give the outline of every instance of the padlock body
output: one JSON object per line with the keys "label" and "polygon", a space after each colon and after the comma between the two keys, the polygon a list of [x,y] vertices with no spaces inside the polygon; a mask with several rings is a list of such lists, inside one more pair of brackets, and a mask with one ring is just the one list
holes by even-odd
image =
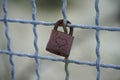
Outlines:
{"label": "padlock body", "polygon": [[65,32],[58,31],[53,29],[49,40],[47,45],[46,50],[57,55],[64,56],[64,57],[68,57],[69,56],[72,45],[74,38],[74,37],[68,34],[63,33]]}

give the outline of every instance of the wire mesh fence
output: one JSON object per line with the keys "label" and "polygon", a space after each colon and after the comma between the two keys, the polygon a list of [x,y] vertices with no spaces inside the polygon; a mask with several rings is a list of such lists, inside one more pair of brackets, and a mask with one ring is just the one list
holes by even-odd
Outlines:
{"label": "wire mesh fence", "polygon": [[[91,29],[96,31],[95,35],[96,37],[96,62],[87,61],[73,60],[69,60],[71,59],[65,60],[63,59],[50,56],[45,56],[39,55],[39,51],[38,44],[37,45],[38,40],[37,25],[54,26],[55,22],[40,21],[36,20],[36,12],[37,12],[35,0],[31,0],[32,6],[32,20],[15,19],[9,18],[8,15],[7,4],[7,0],[3,0],[2,2],[2,6],[4,14],[3,19],[1,16],[0,21],[1,22],[3,22],[5,27],[5,34],[4,32],[7,42],[7,49],[5,50],[0,50],[0,54],[4,54],[9,55],[9,59],[11,66],[11,80],[16,80],[15,76],[16,74],[16,70],[14,61],[13,56],[25,57],[29,58],[33,58],[35,61],[36,66],[35,73],[36,71],[37,80],[41,80],[39,67],[42,65],[38,62],[41,60],[48,60],[60,62],[66,63],[70,64],[73,63],[77,65],[86,65],[94,67],[96,67],[97,74],[96,79],[97,80],[101,80],[101,68],[110,68],[118,70],[120,70],[120,66],[118,65],[111,64],[107,64],[101,63],[101,61],[100,48],[102,43],[100,43],[100,31],[104,30],[105,31],[120,32],[120,28],[118,27],[101,26],[100,25],[99,21],[100,15],[99,4],[99,0],[95,0],[95,8],[96,14],[95,21],[95,25],[87,25],[77,24],[71,23],[73,24],[68,24],[69,27],[84,29],[88,29],[89,30]],[[34,54],[30,54],[21,52],[17,52],[13,50],[12,51],[11,39],[9,29],[10,31],[10,27],[8,23],[8,22],[11,23],[29,24],[33,25],[33,29],[32,27],[34,38],[34,42],[30,44],[34,44],[34,50],[35,48]],[[67,0],[63,0],[62,11],[62,12],[64,23],[66,23],[67,19],[67,11],[66,13],[67,5]],[[65,80],[69,80],[69,70],[66,68],[68,68],[65,64],[65,69],[66,75]]]}

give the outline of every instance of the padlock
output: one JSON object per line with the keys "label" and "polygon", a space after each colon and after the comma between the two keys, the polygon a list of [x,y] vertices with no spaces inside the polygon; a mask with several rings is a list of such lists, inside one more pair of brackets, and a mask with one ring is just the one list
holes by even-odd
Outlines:
{"label": "padlock", "polygon": [[[71,26],[70,29],[69,33],[67,33],[67,25],[65,25],[63,20],[58,20],[55,24],[54,29],[53,29],[49,40],[47,45],[46,50],[57,55],[62,56],[66,58],[69,56],[72,45],[74,38],[72,35],[73,35],[73,29]],[[59,31],[56,29],[60,26],[63,27],[64,31],[64,32]],[[68,20],[67,23],[71,24]]]}

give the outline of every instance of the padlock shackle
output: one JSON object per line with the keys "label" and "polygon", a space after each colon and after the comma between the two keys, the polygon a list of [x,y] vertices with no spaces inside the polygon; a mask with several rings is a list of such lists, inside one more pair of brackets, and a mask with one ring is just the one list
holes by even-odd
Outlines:
{"label": "padlock shackle", "polygon": [[[56,29],[60,26],[64,27],[63,28],[65,33],[67,34],[68,33],[67,30],[67,24],[64,24],[64,22],[62,18],[61,20],[59,20],[55,23],[54,30],[58,30]],[[73,33],[73,28],[71,26],[70,29],[69,35],[71,35],[72,37]],[[69,22],[68,20],[67,23],[71,24],[70,20]]]}

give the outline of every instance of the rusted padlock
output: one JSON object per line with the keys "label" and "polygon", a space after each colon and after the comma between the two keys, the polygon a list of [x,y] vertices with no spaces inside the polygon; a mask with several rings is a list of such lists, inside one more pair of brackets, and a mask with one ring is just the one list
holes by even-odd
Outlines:
{"label": "rusted padlock", "polygon": [[[72,35],[73,35],[73,28],[70,27],[70,31],[68,35],[67,32],[67,25],[65,25],[63,20],[60,20],[56,22],[53,30],[52,31],[50,38],[47,45],[46,50],[50,52],[60,56],[64,56],[66,58],[69,56],[72,45],[74,38]],[[64,30],[64,32],[58,31],[57,32],[57,28],[60,26],[62,26]],[[68,21],[66,22],[70,24],[70,22]]]}

